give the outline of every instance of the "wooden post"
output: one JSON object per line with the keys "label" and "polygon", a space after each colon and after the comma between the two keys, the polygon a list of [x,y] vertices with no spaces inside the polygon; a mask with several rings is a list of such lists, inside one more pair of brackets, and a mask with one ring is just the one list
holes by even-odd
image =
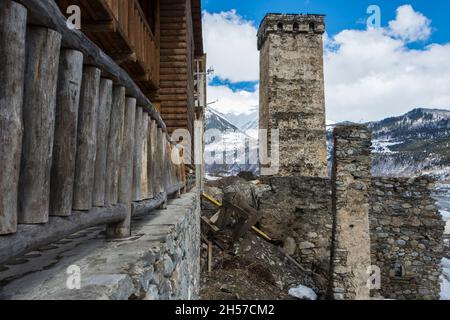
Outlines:
{"label": "wooden post", "polygon": [[114,238],[121,237],[127,237],[131,235],[131,205],[132,195],[133,173],[134,143],[135,133],[136,107],[136,99],[132,98],[127,98],[126,103],[122,141],[119,176],[119,195],[118,199],[119,203],[127,205],[127,218],[119,224],[108,226],[107,235]]}
{"label": "wooden post", "polygon": [[147,173],[148,177],[147,180],[148,186],[149,198],[154,198],[156,195],[154,191],[153,178],[153,172],[154,148],[153,146],[155,138],[154,135],[156,124],[156,123],[149,115],[148,120],[148,127],[147,150]]}
{"label": "wooden post", "polygon": [[96,149],[95,170],[93,194],[93,200],[92,205],[95,207],[101,207],[105,206],[106,167],[108,146],[108,141],[110,122],[111,110],[112,106],[113,84],[112,80],[106,79],[101,79],[100,83],[99,98],[99,107],[97,115],[97,130]]}
{"label": "wooden post", "polygon": [[48,222],[49,216],[50,179],[52,160],[52,153],[55,124],[55,113],[56,95],[61,39],[60,34],[52,30],[41,27],[29,26],[27,30],[26,43],[27,48],[23,110],[23,119],[24,131],[22,145],[21,171],[19,182],[19,206],[18,213],[19,223],[32,224],[44,223]]}
{"label": "wooden post", "polygon": [[142,130],[143,108],[139,106],[136,111],[135,127],[134,136],[134,141],[135,141],[133,153],[134,153],[133,166],[133,172],[132,195],[132,201],[142,201],[141,186],[142,162],[141,156],[141,152],[143,143],[142,138]]}
{"label": "wooden post", "polygon": [[153,197],[157,197],[160,193],[159,188],[157,184],[157,174],[156,176],[157,159],[156,154],[157,156],[157,126],[156,121],[152,120],[150,124],[150,152],[149,171],[150,177],[149,179],[150,185],[152,192]]}
{"label": "wooden post", "polygon": [[65,49],[61,51],[59,70],[56,107],[55,128],[51,177],[50,194],[50,215],[57,216],[67,216],[71,214],[72,210],[73,188],[75,169],[77,130],[79,103],[82,79],[83,61],[83,54],[75,50]]}
{"label": "wooden post", "polygon": [[121,143],[123,128],[125,105],[125,88],[122,86],[115,86],[113,90],[113,99],[110,123],[108,141],[106,172],[105,201],[106,206],[118,204],[118,191],[119,169],[121,150]]}
{"label": "wooden post", "polygon": [[0,5],[0,56],[3,60],[0,70],[0,161],[1,165],[0,176],[0,235],[14,233],[17,229],[17,207],[20,160],[22,141],[22,111],[25,62],[25,45],[27,12],[26,8],[15,2],[7,0],[1,0]]}
{"label": "wooden post", "polygon": [[96,136],[97,114],[99,99],[99,91],[101,72],[98,68],[91,66],[85,66],[83,73],[83,80],[81,92],[78,127],[76,164],[73,200],[73,209],[76,210],[86,211],[92,208],[92,198],[94,182],[95,163],[96,153]]}
{"label": "wooden post", "polygon": [[148,181],[148,169],[147,165],[148,159],[148,146],[149,116],[147,112],[144,112],[143,117],[142,134],[142,138],[143,142],[141,154],[142,154],[141,168],[142,168],[140,183],[141,183],[142,199],[146,200],[151,198],[149,190]]}
{"label": "wooden post", "polygon": [[163,151],[162,140],[163,132],[161,128],[157,128],[156,150],[155,159],[155,182],[157,187],[158,193],[160,193],[164,192],[164,190],[162,180],[162,173],[163,155]]}

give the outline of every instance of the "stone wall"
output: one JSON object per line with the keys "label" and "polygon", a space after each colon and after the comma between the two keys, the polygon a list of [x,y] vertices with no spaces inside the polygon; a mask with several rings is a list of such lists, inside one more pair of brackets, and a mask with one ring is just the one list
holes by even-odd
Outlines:
{"label": "stone wall", "polygon": [[318,287],[325,290],[329,271],[330,251],[332,227],[331,202],[331,188],[330,179],[324,178],[298,177],[271,177],[261,181],[270,186],[270,190],[262,193],[259,203],[259,209],[263,217],[260,221],[260,227],[273,238],[283,241],[286,252],[296,259],[302,266],[315,273]]}
{"label": "stone wall", "polygon": [[334,299],[369,299],[369,292],[367,271],[370,266],[369,204],[371,157],[370,159],[371,135],[366,126],[350,125],[336,127],[334,131],[334,149],[332,179],[333,191],[333,208],[334,222],[331,267],[332,265],[331,293]]}
{"label": "stone wall", "polygon": [[431,196],[433,181],[425,176],[417,179],[397,178],[373,178],[372,183],[370,220],[371,238],[372,264],[377,265],[381,270],[381,290],[373,290],[371,295],[394,299],[439,299],[440,293],[439,278],[441,274],[441,261],[443,254],[443,237],[444,223],[441,216],[436,207],[435,201]]}
{"label": "stone wall", "polygon": [[[0,299],[27,300],[41,299],[96,300],[162,300],[196,299],[199,297],[200,277],[200,212],[199,197],[197,193],[193,192],[182,195],[179,199],[170,200],[166,210],[158,210],[133,221],[132,234],[130,238],[112,241],[106,240],[102,233],[102,227],[81,232],[21,259],[5,268],[0,267]],[[67,287],[69,276],[68,271],[70,266],[78,266],[81,272],[81,288],[72,290]]]}
{"label": "stone wall", "polygon": [[280,165],[279,176],[302,176],[327,177],[327,160],[324,88],[323,59],[323,35],[325,28],[325,17],[318,15],[289,15],[269,14],[263,19],[258,34],[258,39],[260,54],[260,71],[261,75],[260,96],[260,129],[278,129],[280,141],[279,151]]}

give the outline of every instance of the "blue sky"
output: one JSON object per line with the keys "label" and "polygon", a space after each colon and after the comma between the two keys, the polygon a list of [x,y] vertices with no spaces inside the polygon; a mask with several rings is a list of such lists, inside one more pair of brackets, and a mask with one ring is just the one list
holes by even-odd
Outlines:
{"label": "blue sky", "polygon": [[[224,113],[251,112],[258,109],[258,53],[256,49],[256,29],[267,12],[288,13],[319,13],[327,15],[327,34],[325,39],[326,47],[324,60],[325,68],[327,116],[332,121],[350,120],[359,122],[374,120],[406,112],[415,107],[450,108],[450,29],[448,16],[450,12],[450,1],[442,0],[427,1],[423,0],[398,1],[394,0],[369,1],[363,0],[260,0],[256,1],[236,0],[203,0],[205,43],[209,61],[216,71],[215,76],[210,79],[210,101],[218,101],[214,106]],[[381,29],[374,31],[366,30],[367,7],[374,4],[381,8]],[[326,48],[336,48],[335,52]]]}
{"label": "blue sky", "polygon": [[389,0],[284,0],[202,0],[203,9],[209,12],[215,12],[228,11],[234,8],[244,18],[253,22],[256,27],[267,12],[282,13],[318,13],[327,15],[327,32],[332,35],[337,33],[345,29],[361,29],[366,27],[361,21],[367,19],[366,10],[368,6],[374,4],[379,6],[382,11],[382,24],[384,25],[395,17],[397,7],[407,4],[411,4],[414,8],[433,20],[433,26],[437,29],[429,41],[440,43],[449,42],[450,38],[450,25],[449,21],[450,9],[450,1],[446,0],[413,0],[409,1]]}

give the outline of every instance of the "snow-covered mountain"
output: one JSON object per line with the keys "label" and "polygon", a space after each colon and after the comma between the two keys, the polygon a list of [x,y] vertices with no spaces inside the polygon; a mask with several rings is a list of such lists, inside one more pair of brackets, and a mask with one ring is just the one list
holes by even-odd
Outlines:
{"label": "snow-covered mountain", "polygon": [[214,109],[209,107],[206,113],[205,155],[206,169],[207,173],[211,175],[236,175],[242,171],[250,171],[254,173],[258,173],[258,143],[256,138],[254,138],[254,133],[258,129],[247,130],[243,128],[252,120],[251,116],[246,118],[242,117],[240,124],[245,126],[241,129],[236,124],[229,120],[228,115],[225,115]]}
{"label": "snow-covered mountain", "polygon": [[[450,180],[450,111],[445,110],[417,108],[401,116],[389,118],[379,121],[367,123],[373,135],[373,174],[377,176],[412,176],[424,174],[430,174],[441,180]],[[223,134],[223,140],[207,142],[206,149],[223,158],[221,154],[225,150],[242,151],[246,149],[244,140],[256,143],[257,139],[258,117],[257,113],[236,115],[228,114],[223,114],[209,107],[207,114],[207,129],[216,129]],[[257,165],[219,165],[207,165],[207,170],[212,173],[235,174],[241,171],[257,171]],[[332,147],[332,131],[335,125],[334,123],[327,123],[328,149],[331,155]],[[257,153],[257,147],[253,146],[250,149]]]}
{"label": "snow-covered mountain", "polygon": [[423,174],[430,174],[442,180],[450,179],[450,111],[445,110],[417,108],[401,116],[397,117],[388,118],[381,121],[368,123],[368,127],[372,131],[373,137],[373,154],[374,152],[373,171],[373,175],[411,176]]}

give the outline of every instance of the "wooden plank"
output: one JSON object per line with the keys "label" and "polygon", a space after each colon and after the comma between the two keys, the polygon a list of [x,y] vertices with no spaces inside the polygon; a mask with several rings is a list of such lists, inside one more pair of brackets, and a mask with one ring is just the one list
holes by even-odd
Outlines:
{"label": "wooden plank", "polygon": [[31,224],[48,222],[49,216],[50,188],[50,180],[55,122],[55,113],[57,82],[61,40],[61,34],[47,28],[29,26],[27,30],[26,43],[27,48],[23,110],[23,120],[24,130],[22,148],[21,170],[19,184],[19,197],[18,222]]}
{"label": "wooden plank", "polygon": [[78,114],[83,70],[83,54],[79,51],[68,49],[61,50],[59,67],[58,84],[56,106],[55,128],[53,152],[50,192],[50,215],[57,216],[67,216],[71,214],[72,210],[73,188],[74,180],[77,139]]}
{"label": "wooden plank", "polygon": [[131,234],[131,205],[132,195],[133,173],[133,166],[135,135],[136,107],[136,99],[132,98],[126,98],[126,103],[123,130],[120,162],[119,177],[119,198],[118,196],[119,203],[127,205],[127,217],[121,222],[115,225],[108,226],[107,231],[108,237],[118,238],[129,237]]}
{"label": "wooden plank", "polygon": [[82,87],[81,92],[78,124],[77,147],[76,164],[74,186],[73,202],[72,206],[74,210],[89,210],[92,206],[92,198],[94,183],[95,164],[96,152],[96,133],[97,117],[99,102],[99,90],[101,73],[100,69],[90,66],[85,66],[83,73]]}
{"label": "wooden plank", "polygon": [[113,205],[118,203],[118,191],[119,169],[121,150],[121,144],[125,106],[125,88],[122,86],[114,86],[113,91],[113,98],[108,139],[106,174],[105,197],[105,205]]}
{"label": "wooden plank", "polygon": [[1,165],[0,176],[0,235],[13,233],[17,231],[18,188],[23,125],[22,120],[23,89],[25,66],[25,52],[26,30],[27,11],[21,4],[8,0],[0,1],[0,55],[4,61],[0,71],[0,135],[1,139],[0,148],[0,161]]}
{"label": "wooden plank", "polygon": [[97,131],[96,148],[95,171],[94,179],[93,198],[92,206],[96,207],[101,207],[105,206],[105,193],[106,181],[107,159],[111,111],[112,110],[113,84],[112,80],[102,78],[100,82],[99,99],[99,106],[97,116]]}
{"label": "wooden plank", "polygon": [[142,121],[143,121],[142,128],[142,144],[141,157],[142,161],[141,168],[141,177],[140,181],[141,185],[142,199],[146,200],[151,198],[149,187],[148,176],[148,164],[147,166],[148,158],[148,148],[149,126],[149,117],[147,113],[144,113]]}
{"label": "wooden plank", "polygon": [[142,131],[142,127],[143,111],[142,107],[138,107],[136,111],[135,119],[134,138],[135,143],[133,153],[134,157],[133,158],[133,172],[132,195],[132,201],[142,201],[141,186],[142,162],[141,154],[143,142],[141,138]]}

